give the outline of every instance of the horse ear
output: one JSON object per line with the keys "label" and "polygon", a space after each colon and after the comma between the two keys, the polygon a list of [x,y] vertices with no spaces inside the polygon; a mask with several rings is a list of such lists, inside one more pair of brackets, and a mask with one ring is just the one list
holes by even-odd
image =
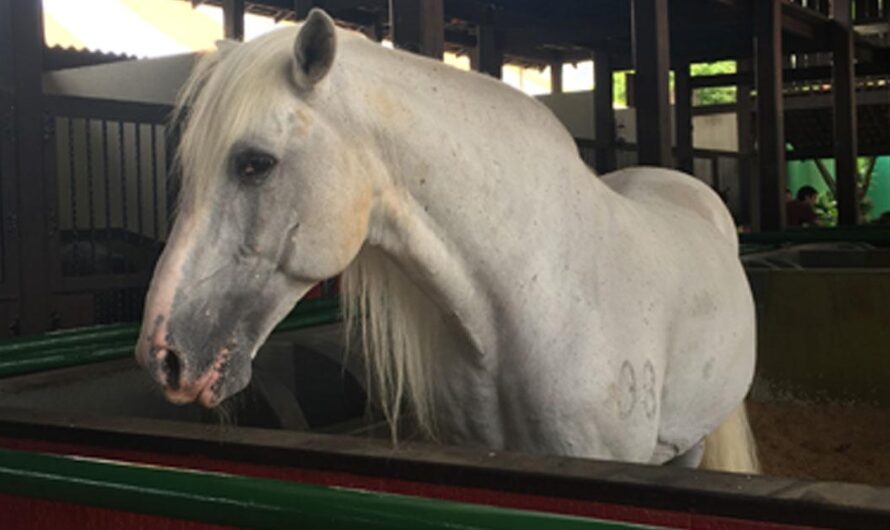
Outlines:
{"label": "horse ear", "polygon": [[298,86],[305,89],[311,88],[327,75],[333,63],[336,52],[336,37],[334,23],[330,16],[320,9],[315,8],[310,11],[309,15],[299,31],[294,46],[295,72],[296,81]]}

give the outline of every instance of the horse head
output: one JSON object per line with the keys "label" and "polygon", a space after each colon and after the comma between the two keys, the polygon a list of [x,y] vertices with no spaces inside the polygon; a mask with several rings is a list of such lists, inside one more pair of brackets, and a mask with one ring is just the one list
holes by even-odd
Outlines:
{"label": "horse head", "polygon": [[187,85],[179,103],[188,115],[179,152],[183,178],[178,216],[150,285],[136,356],[173,402],[185,403],[197,400],[209,407],[244,388],[250,380],[251,360],[272,329],[313,285],[342,271],[358,253],[367,235],[372,190],[355,149],[347,149],[341,131],[348,116],[338,114],[342,75],[336,66],[337,32],[329,16],[316,9],[296,32],[273,33],[246,44],[225,47],[203,61]]}

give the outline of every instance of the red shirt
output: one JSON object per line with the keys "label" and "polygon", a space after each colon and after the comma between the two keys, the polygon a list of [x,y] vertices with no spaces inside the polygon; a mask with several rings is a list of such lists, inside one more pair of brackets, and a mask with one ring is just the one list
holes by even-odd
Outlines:
{"label": "red shirt", "polygon": [[807,201],[794,200],[786,203],[786,222],[788,226],[801,226],[805,224],[814,224],[818,217],[812,206]]}

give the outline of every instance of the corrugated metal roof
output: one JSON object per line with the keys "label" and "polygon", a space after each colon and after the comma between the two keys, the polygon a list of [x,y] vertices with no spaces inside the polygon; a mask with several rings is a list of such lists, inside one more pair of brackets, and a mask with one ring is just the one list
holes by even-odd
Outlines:
{"label": "corrugated metal roof", "polygon": [[[217,6],[204,5],[193,7],[191,3],[178,0],[56,0],[44,0],[44,26],[47,45],[140,57],[153,57],[191,52],[213,48],[215,41],[223,37],[221,10]],[[245,20],[246,37],[251,38],[281,25],[266,17],[248,15]]]}

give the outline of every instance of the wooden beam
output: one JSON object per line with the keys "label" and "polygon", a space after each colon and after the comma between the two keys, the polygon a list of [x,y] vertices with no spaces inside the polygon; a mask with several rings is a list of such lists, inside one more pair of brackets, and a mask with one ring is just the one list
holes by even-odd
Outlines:
{"label": "wooden beam", "polygon": [[638,155],[639,164],[666,167],[673,167],[671,149],[669,83],[669,41],[667,0],[632,0],[633,51],[636,74],[636,84],[635,88]]}
{"label": "wooden beam", "polygon": [[444,19],[443,0],[389,0],[390,20],[393,42],[396,47],[441,60],[444,52]]}
{"label": "wooden beam", "polygon": [[315,5],[315,0],[294,0],[294,12],[296,20],[304,20],[308,15],[311,10]]}
{"label": "wooden beam", "polygon": [[594,64],[594,122],[596,146],[595,163],[597,173],[604,174],[617,169],[616,150],[616,128],[615,124],[613,71],[608,50],[599,50],[594,52],[593,58]]}
{"label": "wooden beam", "polygon": [[12,26],[11,3],[14,0],[0,0],[0,90],[11,95],[15,77],[14,70],[14,61],[12,52],[13,46]]}
{"label": "wooden beam", "polygon": [[690,84],[690,65],[687,63],[675,68],[675,121],[677,156],[677,169],[691,175],[694,171],[693,140],[692,101],[693,94]]}
{"label": "wooden beam", "polygon": [[[691,83],[693,89],[702,88],[737,85],[741,83],[751,84],[755,78],[751,72],[739,72],[735,73],[692,76]],[[812,66],[809,67],[786,68],[783,73],[784,82],[799,81],[818,81],[832,79],[832,66]],[[885,76],[890,74],[890,61],[871,63],[855,63],[856,76]]]}
{"label": "wooden beam", "polygon": [[245,4],[244,0],[223,0],[224,32],[224,38],[239,41],[244,41],[244,22]]}
{"label": "wooden beam", "polygon": [[785,223],[785,208],[784,199],[786,183],[786,170],[783,99],[782,92],[782,0],[757,0],[754,4],[756,43],[756,76],[759,164],[758,179],[752,182],[756,187],[758,199],[754,209],[758,212],[754,227],[761,231],[781,230]]}
{"label": "wooden beam", "polygon": [[563,74],[562,76],[563,64],[561,61],[553,61],[550,65],[551,93],[558,94],[563,92]]}
{"label": "wooden beam", "polygon": [[50,326],[51,288],[51,261],[50,242],[58,243],[58,235],[48,220],[55,217],[55,206],[48,198],[54,178],[48,181],[45,167],[46,123],[43,109],[42,66],[44,46],[42,2],[13,0],[11,4],[12,36],[13,41],[15,118],[14,123],[16,135],[15,151],[18,200],[16,205],[19,242],[19,262],[28,265],[20,267],[19,288],[22,334],[44,333]]}
{"label": "wooden beam", "polygon": [[753,221],[752,204],[757,200],[751,197],[754,190],[752,183],[754,176],[754,142],[753,119],[753,100],[751,96],[753,87],[753,78],[750,74],[752,69],[752,60],[746,59],[737,61],[737,71],[741,74],[737,87],[736,115],[737,119],[737,137],[739,157],[739,202],[736,222],[742,225],[750,227]]}
{"label": "wooden beam", "polygon": [[832,86],[834,113],[835,160],[836,194],[838,209],[838,224],[849,226],[859,224],[859,202],[857,184],[857,128],[856,83],[854,68],[854,37],[851,21],[851,9],[850,0],[833,0],[832,7],[834,22],[832,30],[833,55]]}
{"label": "wooden beam", "polygon": [[500,33],[493,24],[483,24],[478,27],[477,44],[475,52],[471,59],[472,66],[475,70],[489,75],[498,79],[502,78],[502,68],[504,61],[504,57],[502,39]]}

